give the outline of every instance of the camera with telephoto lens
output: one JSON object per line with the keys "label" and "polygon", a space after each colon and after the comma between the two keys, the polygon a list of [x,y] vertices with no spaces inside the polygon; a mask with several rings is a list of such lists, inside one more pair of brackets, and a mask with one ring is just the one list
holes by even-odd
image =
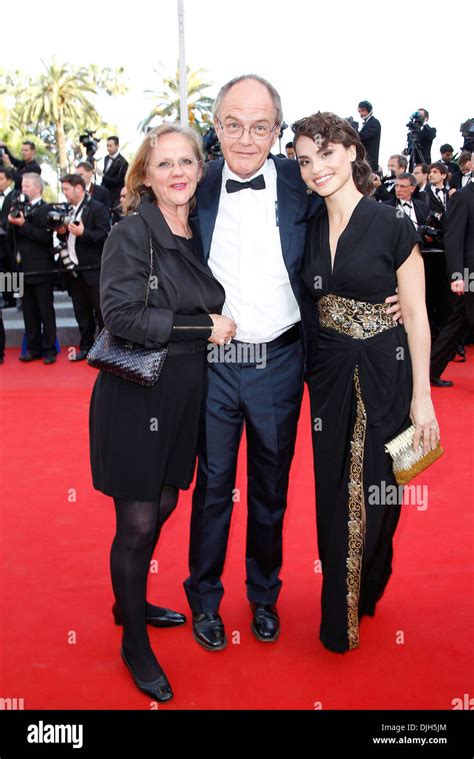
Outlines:
{"label": "camera with telephoto lens", "polygon": [[20,218],[21,214],[23,214],[24,218],[27,218],[31,210],[31,205],[29,201],[29,197],[24,193],[20,191],[16,190],[12,192],[12,200],[10,209],[9,214],[14,218]]}
{"label": "camera with telephoto lens", "polygon": [[89,130],[85,130],[85,133],[79,136],[79,141],[85,148],[88,161],[92,163],[100,141],[100,139],[97,139],[95,135],[95,131]]}
{"label": "camera with telephoto lens", "polygon": [[444,233],[444,225],[440,218],[440,214],[435,213],[430,213],[426,220],[425,224],[418,226],[418,232],[421,236],[425,245],[430,245],[433,243],[442,244]]}
{"label": "camera with telephoto lens", "polygon": [[468,119],[460,125],[460,131],[464,139],[463,151],[474,152],[474,118]]}
{"label": "camera with telephoto lens", "polygon": [[[47,216],[47,223],[48,229],[56,232],[62,227],[66,227],[73,221],[72,206],[66,203],[59,203],[57,204],[52,204]],[[77,266],[74,261],[70,258],[66,242],[60,242],[60,244],[54,248],[55,259],[59,261],[64,267],[75,278],[79,277],[76,271]]]}

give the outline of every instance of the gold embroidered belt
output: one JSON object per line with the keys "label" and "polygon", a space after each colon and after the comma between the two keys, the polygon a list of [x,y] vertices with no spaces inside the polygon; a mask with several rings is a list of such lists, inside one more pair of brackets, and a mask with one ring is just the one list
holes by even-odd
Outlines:
{"label": "gold embroidered belt", "polygon": [[391,315],[387,315],[386,311],[387,305],[383,303],[370,303],[346,298],[332,294],[321,297],[318,303],[319,318],[321,326],[335,330],[355,339],[367,339],[386,330],[394,328],[396,324],[393,320]]}

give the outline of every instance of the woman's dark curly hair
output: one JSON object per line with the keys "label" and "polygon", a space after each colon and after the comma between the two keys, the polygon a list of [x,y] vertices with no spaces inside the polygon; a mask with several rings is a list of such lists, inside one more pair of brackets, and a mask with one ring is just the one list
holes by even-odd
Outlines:
{"label": "woman's dark curly hair", "polygon": [[350,124],[344,119],[331,112],[318,112],[310,116],[303,118],[295,122],[292,126],[295,136],[293,141],[296,149],[298,137],[305,136],[314,140],[319,147],[326,148],[329,142],[342,144],[347,148],[354,145],[356,149],[356,157],[352,165],[353,180],[358,190],[364,195],[368,195],[372,189],[372,170],[366,159],[366,151],[358,134]]}

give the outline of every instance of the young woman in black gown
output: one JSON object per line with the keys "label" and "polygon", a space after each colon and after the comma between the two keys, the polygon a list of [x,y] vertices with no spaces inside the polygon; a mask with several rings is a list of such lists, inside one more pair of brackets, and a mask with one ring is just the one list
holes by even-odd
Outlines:
{"label": "young woman in black gown", "polygon": [[[316,352],[308,361],[308,378],[313,428],[313,444],[316,484],[318,544],[323,573],[321,641],[330,650],[342,652],[359,646],[359,617],[373,614],[391,573],[392,540],[400,514],[401,492],[388,488],[395,483],[390,459],[383,445],[410,424],[410,419],[416,424],[415,447],[421,437],[426,452],[438,444],[439,430],[430,395],[429,369],[430,337],[425,305],[423,264],[414,227],[406,215],[369,198],[371,172],[357,134],[346,121],[330,113],[319,113],[296,122],[294,143],[303,178],[309,189],[324,198],[325,204],[308,231],[302,277],[320,315]],[[386,314],[385,298],[398,287],[404,322],[402,327]],[[397,505],[383,504],[386,492],[398,492]]]}

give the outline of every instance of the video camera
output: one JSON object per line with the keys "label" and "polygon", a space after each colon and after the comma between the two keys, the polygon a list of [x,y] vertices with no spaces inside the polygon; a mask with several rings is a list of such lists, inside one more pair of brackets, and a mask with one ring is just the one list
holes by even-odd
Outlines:
{"label": "video camera", "polygon": [[91,163],[93,163],[95,152],[96,154],[100,140],[96,138],[95,134],[95,130],[85,130],[85,133],[79,136],[79,140],[86,150],[87,160]]}
{"label": "video camera", "polygon": [[425,122],[425,118],[418,110],[412,113],[406,126],[408,128],[409,132],[414,140],[417,138],[423,127]]}

